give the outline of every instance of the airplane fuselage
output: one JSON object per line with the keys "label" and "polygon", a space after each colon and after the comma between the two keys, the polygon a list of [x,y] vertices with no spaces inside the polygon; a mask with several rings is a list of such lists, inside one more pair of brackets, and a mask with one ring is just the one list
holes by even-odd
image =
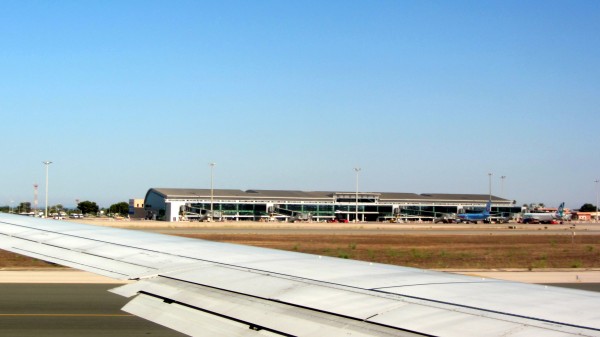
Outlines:
{"label": "airplane fuselage", "polygon": [[523,216],[523,221],[526,222],[533,222],[548,223],[554,221],[552,220],[557,220],[561,221],[563,219],[560,217],[555,213],[525,213]]}
{"label": "airplane fuselage", "polygon": [[458,216],[461,221],[468,222],[473,222],[482,221],[486,220],[489,216],[489,214],[481,213],[473,213],[471,214],[458,214]]}
{"label": "airplane fuselage", "polygon": [[491,201],[488,201],[485,208],[482,212],[478,213],[462,213],[458,214],[458,219],[459,217],[460,221],[467,222],[473,222],[477,223],[479,221],[483,221],[487,220],[490,216],[491,208]]}
{"label": "airplane fuselage", "polygon": [[546,223],[550,223],[555,220],[561,221],[570,219],[570,216],[566,216],[564,213],[564,202],[559,205],[559,206],[556,212],[549,213],[549,212],[545,213],[539,212],[541,213],[527,213],[523,214],[523,222],[533,222]]}

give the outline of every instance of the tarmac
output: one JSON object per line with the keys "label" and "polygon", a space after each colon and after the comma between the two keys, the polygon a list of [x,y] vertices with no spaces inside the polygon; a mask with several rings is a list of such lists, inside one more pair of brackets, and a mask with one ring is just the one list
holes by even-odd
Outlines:
{"label": "tarmac", "polygon": [[[85,272],[66,269],[54,270],[0,270],[0,336],[15,337],[109,337],[117,336],[140,337],[180,337],[184,335],[119,310],[130,300],[107,291],[118,286],[120,282]],[[549,271],[539,272],[517,271],[494,271],[468,270],[461,273],[483,277],[499,277],[526,280],[542,280],[554,286],[560,286],[600,292],[600,271]],[[577,282],[557,283],[576,278]]]}
{"label": "tarmac", "polygon": [[4,283],[0,285],[0,336],[15,337],[110,337],[118,336],[137,337],[180,337],[184,335],[127,313],[120,310],[129,299],[107,292],[116,285],[109,284],[24,284]]}

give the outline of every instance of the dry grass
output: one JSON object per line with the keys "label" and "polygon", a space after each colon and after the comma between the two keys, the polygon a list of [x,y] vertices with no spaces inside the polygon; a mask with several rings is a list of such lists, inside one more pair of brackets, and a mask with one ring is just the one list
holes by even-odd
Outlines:
{"label": "dry grass", "polygon": [[20,255],[2,250],[0,250],[0,268],[25,267],[45,267],[54,266],[54,264],[47,263],[47,262],[32,258]]}
{"label": "dry grass", "polygon": [[[242,244],[337,257],[425,268],[600,268],[600,236],[593,235],[577,236],[573,244],[571,236],[561,235],[416,235],[332,235],[298,234],[283,235],[277,234],[201,234],[184,236],[223,242]],[[0,267],[48,267],[47,263],[0,250]]]}
{"label": "dry grass", "polygon": [[573,244],[570,236],[527,235],[523,236],[510,235],[326,235],[299,234],[295,235],[235,234],[203,234],[186,236],[216,241],[242,244],[337,257],[400,265],[428,268],[594,268],[600,267],[600,236],[577,236]]}

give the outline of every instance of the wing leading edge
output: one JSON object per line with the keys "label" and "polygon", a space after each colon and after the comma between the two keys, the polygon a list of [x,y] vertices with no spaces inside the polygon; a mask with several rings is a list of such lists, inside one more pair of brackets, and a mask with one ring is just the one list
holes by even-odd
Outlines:
{"label": "wing leading edge", "polygon": [[115,278],[139,281],[111,290],[119,295],[133,298],[123,310],[193,336],[529,336],[600,336],[600,295],[596,293],[463,276],[411,268],[323,257],[306,254],[198,240],[158,234],[1,214],[0,219],[0,248],[33,257]]}

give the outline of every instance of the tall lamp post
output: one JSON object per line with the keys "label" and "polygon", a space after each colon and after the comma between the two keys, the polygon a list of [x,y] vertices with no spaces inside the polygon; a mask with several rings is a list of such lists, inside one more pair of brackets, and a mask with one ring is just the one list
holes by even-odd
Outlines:
{"label": "tall lamp post", "polygon": [[506,176],[502,175],[504,176],[499,177],[501,178],[501,192],[500,197],[504,198],[504,181],[506,177]]}
{"label": "tall lamp post", "polygon": [[52,164],[52,161],[44,161],[43,164],[45,164],[46,181],[45,194],[45,218],[49,217],[48,216],[48,169],[50,164]]}
{"label": "tall lamp post", "polygon": [[359,177],[359,173],[361,170],[362,169],[358,167],[354,168],[354,169],[356,173],[356,185],[355,204],[355,222],[358,222],[358,193],[359,189],[358,185]]}
{"label": "tall lamp post", "polygon": [[213,162],[214,163],[209,163],[209,165],[211,169],[211,185],[210,183],[211,188],[211,192],[210,211],[210,222],[214,222],[213,209],[214,190],[213,187],[213,174],[214,166],[217,164]]}
{"label": "tall lamp post", "polygon": [[596,183],[596,217],[596,224],[598,221],[598,216],[599,208],[598,210],[599,200],[599,192],[598,187],[600,180],[596,179],[598,180],[593,181]]}
{"label": "tall lamp post", "polygon": [[492,188],[492,173],[488,173],[489,179],[489,199],[491,202]]}

